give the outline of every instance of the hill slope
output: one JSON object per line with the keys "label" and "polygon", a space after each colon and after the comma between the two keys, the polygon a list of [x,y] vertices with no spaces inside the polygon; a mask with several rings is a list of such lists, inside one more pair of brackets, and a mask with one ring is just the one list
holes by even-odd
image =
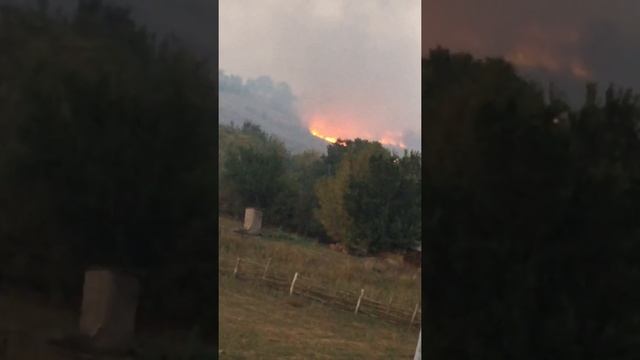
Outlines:
{"label": "hill slope", "polygon": [[307,150],[326,151],[327,142],[317,138],[310,134],[296,114],[284,107],[278,107],[264,97],[256,94],[229,91],[221,88],[219,94],[219,123],[224,124],[234,124],[239,125],[248,121],[258,125],[266,132],[274,135],[281,139],[290,151],[297,153]]}

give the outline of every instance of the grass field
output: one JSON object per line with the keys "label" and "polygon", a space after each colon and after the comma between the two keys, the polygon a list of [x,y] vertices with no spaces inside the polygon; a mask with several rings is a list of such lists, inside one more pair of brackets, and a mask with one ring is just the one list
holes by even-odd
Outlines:
{"label": "grass field", "polygon": [[[263,283],[236,279],[228,275],[219,275],[219,354],[222,359],[412,359],[419,331],[414,328],[388,324],[379,320],[328,307],[317,303],[290,296],[285,292],[266,287]],[[233,231],[241,223],[221,217],[220,266],[233,266],[234,259],[239,256],[265,262],[270,257],[275,271],[290,273],[298,271],[304,275],[328,286],[338,286],[348,289],[364,288],[380,297],[388,296],[393,292],[398,299],[409,304],[419,298],[419,276],[414,279],[416,269],[389,262],[385,272],[377,272],[368,267],[365,259],[360,259],[336,252],[314,242],[272,230],[266,230],[263,237],[242,237]]]}
{"label": "grass field", "polygon": [[228,218],[220,218],[221,237],[219,243],[219,263],[221,267],[233,268],[237,257],[247,258],[264,264],[272,257],[270,268],[272,271],[293,276],[294,272],[299,272],[301,276],[329,288],[335,288],[359,292],[363,287],[368,297],[384,302],[388,301],[393,295],[393,305],[406,307],[410,312],[420,300],[421,292],[421,272],[417,268],[403,264],[400,255],[389,255],[385,261],[371,258],[359,258],[331,250],[327,246],[319,244],[311,239],[306,239],[273,229],[265,229],[261,237],[247,236],[243,237],[232,230],[242,227],[241,223]]}
{"label": "grass field", "polygon": [[[236,279],[228,275],[220,275],[219,280],[219,321],[218,356],[222,359],[410,359],[415,348],[418,334],[415,328],[393,325],[370,317],[336,309],[296,297],[291,297],[285,292],[267,287],[262,282]],[[233,231],[241,223],[221,217],[220,261],[222,266],[233,266],[235,259],[240,256],[263,262],[272,257],[272,270],[290,275],[297,271],[321,284],[354,290],[363,287],[383,300],[393,293],[398,304],[405,303],[409,310],[419,298],[419,276],[414,279],[417,269],[403,266],[396,260],[382,262],[376,271],[369,266],[371,260],[356,258],[333,251],[312,241],[267,228],[263,237],[242,237]],[[48,345],[48,340],[71,334],[77,330],[78,309],[56,306],[37,294],[0,291],[0,358],[37,360],[72,359],[77,357]],[[139,359],[207,359],[215,358],[213,345],[204,345],[193,332],[153,332],[141,329],[135,334]]]}
{"label": "grass field", "polygon": [[[2,291],[0,295],[0,360],[61,360],[84,359],[109,360],[115,359],[124,360],[130,357],[92,356],[88,357],[75,352],[50,345],[50,340],[57,339],[76,333],[78,324],[78,311],[70,308],[53,305],[43,297],[35,293],[14,292]],[[163,359],[172,360],[185,359],[202,360],[215,358],[215,350],[213,344],[205,344],[195,338],[193,332],[164,331],[160,332],[156,331],[137,331],[136,338],[137,360]]]}

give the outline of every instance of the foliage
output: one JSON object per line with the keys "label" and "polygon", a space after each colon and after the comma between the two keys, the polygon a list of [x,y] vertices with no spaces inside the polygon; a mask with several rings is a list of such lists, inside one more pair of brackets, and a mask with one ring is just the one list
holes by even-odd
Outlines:
{"label": "foliage", "polygon": [[240,127],[220,125],[220,146],[219,159],[223,165],[220,169],[219,207],[222,212],[240,217],[244,214],[245,207],[256,206],[263,208],[265,212],[264,223],[282,227],[306,236],[322,236],[322,229],[312,216],[312,211],[317,201],[312,187],[322,174],[323,168],[319,154],[312,152],[291,155],[278,139],[263,132],[259,126],[247,122]]}
{"label": "foliage", "polygon": [[376,252],[386,250],[404,249],[420,240],[421,202],[421,160],[419,155],[413,152],[400,158],[392,154],[378,143],[358,140],[341,142],[331,146],[325,159],[329,168],[334,164],[339,164],[335,175],[324,178],[318,184],[316,190],[319,201],[316,217],[323,225],[329,236],[337,241],[342,242],[352,250],[358,253]]}
{"label": "foliage", "polygon": [[340,141],[327,147],[327,155],[322,156],[312,151],[291,155],[284,148],[280,142],[264,133],[257,125],[246,123],[241,127],[220,125],[220,160],[224,165],[220,172],[221,186],[219,190],[220,210],[240,218],[246,206],[261,206],[265,211],[264,223],[284,228],[302,235],[330,239],[348,244],[352,250],[362,253],[386,250],[403,250],[420,239],[421,229],[421,156],[416,152],[407,153],[400,157],[393,155],[379,143],[360,139]]}
{"label": "foliage", "polygon": [[635,290],[638,279],[639,232],[640,176],[637,159],[640,154],[638,134],[638,99],[631,91],[606,90],[604,105],[599,102],[595,85],[589,83],[584,107],[576,113],[555,95],[547,103],[539,87],[520,78],[510,64],[498,59],[477,60],[466,54],[452,54],[443,49],[434,49],[423,62],[423,103],[426,183],[425,188],[425,271],[428,297],[424,307],[430,310],[425,321],[425,355],[435,358],[477,359],[600,358],[632,358],[640,356],[636,344],[639,293]]}
{"label": "foliage", "polygon": [[253,206],[260,208],[265,208],[270,206],[279,192],[282,191],[282,176],[284,164],[284,148],[281,144],[266,138],[266,135],[248,123],[242,129],[243,133],[254,134],[261,142],[255,146],[239,146],[232,148],[227,152],[224,167],[226,184],[234,189],[235,196],[240,198],[243,207]]}
{"label": "foliage", "polygon": [[[1,155],[0,216],[2,224],[0,242],[0,273],[9,280],[38,287],[45,291],[65,290],[67,296],[79,294],[83,270],[92,264],[131,268],[152,274],[146,294],[161,299],[166,297],[166,288],[173,286],[160,270],[169,266],[211,261],[208,255],[215,251],[211,239],[215,202],[213,157],[215,149],[215,80],[202,61],[174,43],[156,43],[152,35],[137,26],[129,17],[127,10],[105,5],[98,1],[80,1],[72,19],[47,17],[43,12],[4,7],[0,10],[0,113],[1,140],[4,150]],[[185,298],[197,290],[192,283],[182,285]],[[197,302],[213,301],[213,293],[204,291]],[[142,314],[149,308],[146,296],[142,301]],[[213,314],[209,312],[199,315],[203,320]]]}

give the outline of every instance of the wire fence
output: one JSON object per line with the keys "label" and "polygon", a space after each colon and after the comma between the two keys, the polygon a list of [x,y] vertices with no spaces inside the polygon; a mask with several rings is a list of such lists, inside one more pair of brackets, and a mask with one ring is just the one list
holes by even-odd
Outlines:
{"label": "wire fence", "polygon": [[306,276],[301,276],[299,272],[288,274],[271,270],[273,266],[269,258],[266,263],[260,263],[247,258],[237,257],[233,263],[230,258],[220,262],[219,273],[232,276],[238,279],[260,281],[271,287],[288,292],[290,296],[298,295],[334,308],[353,312],[357,315],[367,315],[393,324],[421,328],[421,309],[419,300],[412,306],[400,304],[392,304],[392,300],[385,302],[368,297],[364,289],[352,290],[336,288],[332,289],[321,285]]}

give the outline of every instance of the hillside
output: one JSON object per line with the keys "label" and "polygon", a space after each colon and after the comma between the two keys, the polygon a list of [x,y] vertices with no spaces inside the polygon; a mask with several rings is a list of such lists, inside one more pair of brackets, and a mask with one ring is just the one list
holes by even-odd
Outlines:
{"label": "hillside", "polygon": [[294,153],[300,153],[306,150],[314,150],[325,153],[327,144],[324,140],[319,139],[310,134],[308,130],[302,125],[301,121],[295,113],[275,106],[266,99],[258,95],[247,93],[238,93],[220,89],[219,96],[219,124],[233,124],[240,125],[247,121],[251,122],[258,125],[268,133],[275,135],[284,142],[288,149]]}
{"label": "hillside", "polygon": [[[230,124],[241,125],[247,121],[260,126],[265,132],[275,136],[283,141],[288,150],[294,153],[301,153],[308,150],[314,150],[321,153],[325,153],[328,142],[312,135],[298,114],[296,98],[288,84],[283,82],[277,83],[269,77],[265,76],[244,80],[238,76],[219,71],[218,85],[219,93],[219,124],[230,125]],[[419,138],[415,134],[407,133],[407,144],[414,150],[419,149]],[[403,154],[404,148],[388,144],[382,145],[397,154]]]}

